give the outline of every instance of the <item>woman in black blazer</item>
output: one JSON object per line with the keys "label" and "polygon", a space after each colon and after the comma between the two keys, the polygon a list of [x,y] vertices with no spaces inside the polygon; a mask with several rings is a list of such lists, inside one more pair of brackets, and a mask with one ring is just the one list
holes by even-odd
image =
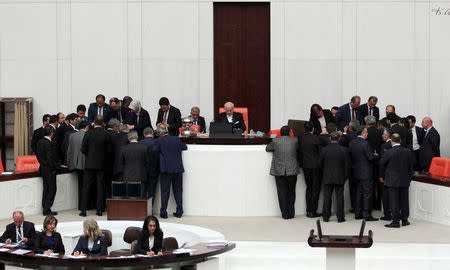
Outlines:
{"label": "woman in black blazer", "polygon": [[42,232],[38,233],[35,238],[34,243],[34,252],[38,254],[45,254],[49,255],[54,253],[63,254],[65,253],[65,249],[63,244],[61,235],[55,231],[57,224],[57,219],[51,215],[47,215],[44,220]]}
{"label": "woman in black blazer", "polygon": [[84,235],[80,237],[78,242],[72,254],[76,256],[84,254],[84,255],[101,256],[107,256],[107,242],[96,221],[92,219],[89,219],[83,222]]}
{"label": "woman in black blazer", "polygon": [[138,236],[137,245],[137,253],[147,255],[154,256],[155,254],[162,255],[162,249],[163,233],[160,226],[158,219],[154,216],[149,216],[145,219],[142,230]]}

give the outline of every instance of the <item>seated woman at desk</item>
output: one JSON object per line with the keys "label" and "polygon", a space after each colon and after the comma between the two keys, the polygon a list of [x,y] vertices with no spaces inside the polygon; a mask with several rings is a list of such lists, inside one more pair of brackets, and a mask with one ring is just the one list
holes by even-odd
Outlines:
{"label": "seated woman at desk", "polygon": [[44,220],[42,232],[38,233],[35,238],[34,243],[34,252],[38,254],[46,254],[48,255],[56,253],[60,254],[64,254],[65,250],[60,233],[56,232],[56,227],[58,222],[56,218],[51,215],[47,215]]}
{"label": "seated woman at desk", "polygon": [[80,237],[76,246],[72,254],[76,256],[80,255],[105,256],[107,255],[107,242],[96,221],[92,219],[89,219],[83,222],[84,235]]}
{"label": "seated woman at desk", "polygon": [[162,249],[163,233],[160,226],[158,219],[154,216],[148,216],[144,221],[143,227],[138,237],[136,250],[138,254],[142,254],[151,256],[158,255],[162,255]]}

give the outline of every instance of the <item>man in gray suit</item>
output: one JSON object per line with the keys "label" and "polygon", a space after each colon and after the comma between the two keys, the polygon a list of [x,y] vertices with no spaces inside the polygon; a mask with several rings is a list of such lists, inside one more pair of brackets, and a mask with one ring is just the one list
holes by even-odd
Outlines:
{"label": "man in gray suit", "polygon": [[68,148],[66,156],[67,159],[66,162],[67,165],[70,170],[76,170],[78,177],[78,208],[81,209],[81,196],[82,192],[81,192],[83,185],[83,181],[85,162],[85,155],[81,151],[81,147],[82,143],[85,133],[88,129],[88,122],[84,120],[80,120],[76,122],[75,126],[78,130],[77,132],[70,134]]}
{"label": "man in gray suit", "polygon": [[279,203],[283,219],[291,219],[295,217],[295,210],[294,205],[296,196],[295,192],[297,176],[300,172],[300,168],[297,160],[298,142],[298,138],[293,138],[289,137],[290,129],[288,126],[283,126],[280,131],[281,137],[273,139],[271,143],[266,146],[266,152],[273,152],[273,157],[271,166],[270,175],[275,176]]}

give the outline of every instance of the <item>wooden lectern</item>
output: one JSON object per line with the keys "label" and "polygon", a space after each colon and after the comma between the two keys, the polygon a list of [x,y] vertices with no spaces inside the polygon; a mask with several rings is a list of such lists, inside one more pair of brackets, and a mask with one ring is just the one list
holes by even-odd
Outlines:
{"label": "wooden lectern", "polygon": [[355,248],[368,248],[372,246],[373,242],[373,234],[370,229],[367,236],[362,235],[364,229],[365,223],[363,222],[359,236],[322,235],[319,220],[318,222],[318,235],[314,235],[314,230],[311,230],[308,240],[308,244],[312,247],[317,247],[326,248],[326,270],[351,270],[355,269]]}

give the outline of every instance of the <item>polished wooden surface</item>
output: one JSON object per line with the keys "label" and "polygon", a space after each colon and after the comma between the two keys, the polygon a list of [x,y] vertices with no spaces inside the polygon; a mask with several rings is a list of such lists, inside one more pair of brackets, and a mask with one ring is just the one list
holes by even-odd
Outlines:
{"label": "polished wooden surface", "polygon": [[[35,172],[17,173],[14,172],[14,173],[10,175],[0,175],[0,182],[4,181],[8,181],[22,179],[38,177],[41,177],[39,171],[33,171]],[[74,172],[69,170],[66,168],[62,167],[61,170],[56,174],[64,174],[71,173]]]}
{"label": "polished wooden surface", "polygon": [[[318,236],[314,234],[314,230],[310,230],[310,235],[308,239],[308,243],[311,247],[315,247],[338,248],[368,248],[372,246],[373,242],[373,234],[371,230],[369,230],[368,236],[363,236],[361,242],[357,236],[345,236],[327,235],[323,235],[322,240],[319,240]],[[336,241],[330,241],[330,237],[352,237],[352,242]]]}
{"label": "polished wooden surface", "polygon": [[430,174],[414,174],[412,178],[413,181],[421,182],[430,184],[443,186],[450,187],[450,179],[447,177],[439,177],[441,178],[431,176]]}
{"label": "polished wooden surface", "polygon": [[218,113],[220,108],[228,101],[234,102],[236,107],[248,107],[248,114],[249,130],[253,129],[268,132],[270,128],[270,74],[271,70],[270,47],[270,3],[249,3],[244,1],[240,3],[214,3],[214,118]]}
{"label": "polished wooden surface", "polygon": [[44,266],[77,268],[84,267],[96,267],[100,268],[105,267],[114,267],[147,268],[166,266],[170,267],[171,264],[181,264],[185,263],[186,265],[199,263],[205,260],[209,257],[224,253],[233,249],[237,246],[233,243],[232,243],[224,247],[208,247],[203,243],[188,248],[196,250],[190,254],[186,253],[182,254],[175,254],[171,251],[163,252],[164,256],[142,257],[138,257],[134,256],[130,257],[110,256],[92,256],[80,258],[69,258],[62,255],[51,257],[36,256],[33,252],[23,255],[11,254],[16,249],[11,249],[7,252],[0,252],[0,261],[5,264],[18,265],[25,267],[33,266],[34,267]]}
{"label": "polished wooden surface", "polygon": [[240,137],[223,137],[225,138],[219,137],[197,137],[181,138],[181,140],[187,144],[199,144],[222,145],[254,145],[267,144],[271,142],[272,140],[269,135],[266,135],[262,137],[251,137],[245,138],[244,136]]}
{"label": "polished wooden surface", "polygon": [[[145,219],[149,215],[147,207],[148,205],[148,200],[151,200],[151,198],[126,198],[122,199],[107,199],[107,220],[136,220],[141,221]],[[130,211],[131,208],[134,211]]]}

